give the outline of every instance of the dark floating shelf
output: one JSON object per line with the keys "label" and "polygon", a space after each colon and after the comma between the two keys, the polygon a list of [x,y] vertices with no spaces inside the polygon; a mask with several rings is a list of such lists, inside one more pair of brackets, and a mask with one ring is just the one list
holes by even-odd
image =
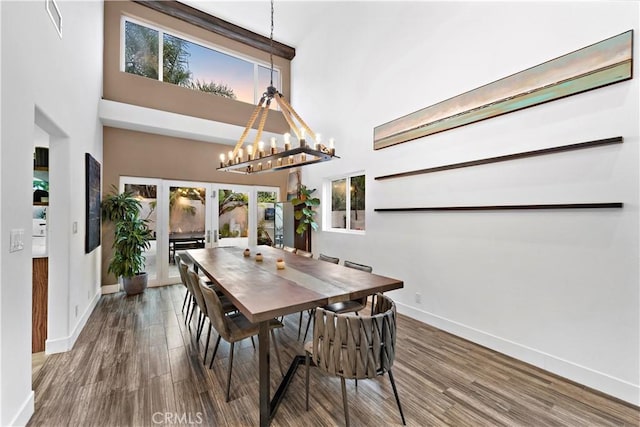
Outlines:
{"label": "dark floating shelf", "polygon": [[429,168],[387,175],[375,177],[374,180],[383,180],[437,172],[460,168],[471,167],[485,164],[501,162],[525,158],[583,149],[613,144],[619,143],[623,143],[623,136],[609,138],[591,141],[537,150],[506,155],[469,161],[465,162],[451,164]]}
{"label": "dark floating shelf", "polygon": [[418,212],[441,211],[477,211],[500,210],[529,210],[574,209],[616,209],[624,207],[622,202],[610,202],[606,203],[581,203],[559,204],[541,204],[519,205],[506,205],[456,206],[434,207],[419,207],[397,208],[377,208],[373,210],[376,212]]}

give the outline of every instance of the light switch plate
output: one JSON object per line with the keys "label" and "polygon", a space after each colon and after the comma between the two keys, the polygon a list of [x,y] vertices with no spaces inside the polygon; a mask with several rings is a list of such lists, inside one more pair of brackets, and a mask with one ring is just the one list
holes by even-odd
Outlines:
{"label": "light switch plate", "polygon": [[78,222],[76,221],[74,221],[72,225],[72,228],[73,234],[77,234],[78,232]]}
{"label": "light switch plate", "polygon": [[9,252],[15,252],[19,251],[24,250],[24,229],[12,229],[10,233],[10,247]]}

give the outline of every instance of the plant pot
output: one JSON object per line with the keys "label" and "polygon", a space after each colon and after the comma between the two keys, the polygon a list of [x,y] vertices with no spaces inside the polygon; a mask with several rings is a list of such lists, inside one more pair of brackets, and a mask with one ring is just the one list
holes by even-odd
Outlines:
{"label": "plant pot", "polygon": [[144,272],[132,277],[123,277],[122,279],[123,287],[127,295],[133,295],[141,293],[147,288],[147,284],[148,276],[146,272]]}

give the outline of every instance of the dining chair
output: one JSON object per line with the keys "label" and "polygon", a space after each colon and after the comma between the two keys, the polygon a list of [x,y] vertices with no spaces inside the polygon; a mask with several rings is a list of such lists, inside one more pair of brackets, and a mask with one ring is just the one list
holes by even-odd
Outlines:
{"label": "dining chair", "polygon": [[[213,327],[218,333],[218,337],[214,349],[212,358],[209,367],[211,369],[218,349],[221,338],[230,343],[228,371],[227,376],[226,397],[226,401],[229,401],[230,393],[231,375],[233,366],[234,348],[235,343],[244,339],[252,337],[259,333],[259,325],[255,323],[251,323],[243,314],[237,312],[226,315],[219,297],[213,290],[201,284],[201,289],[209,315],[209,319]],[[282,323],[275,319],[271,319],[269,325],[271,337],[281,374],[284,375],[276,338],[274,333],[274,329],[283,327]]]}
{"label": "dining chair", "polygon": [[[335,264],[339,264],[339,258],[326,255],[321,253],[322,254],[319,254],[318,260],[319,260]],[[297,339],[299,340],[301,332],[302,324],[303,317],[304,311],[300,312],[299,322],[299,326],[298,335]],[[313,313],[312,309],[308,310],[304,310],[309,313],[309,318],[308,322],[309,322]],[[307,325],[307,329],[308,331],[308,327],[309,323]],[[306,338],[306,331],[305,333],[305,340]]]}
{"label": "dining chair", "polygon": [[[199,342],[206,319],[209,319],[210,327],[205,346],[205,351],[203,361],[206,365],[206,359],[208,350],[211,327],[211,320],[202,291],[202,287],[209,289],[215,293],[215,290],[210,288],[199,276],[196,272],[188,268],[188,266],[181,259],[180,261],[179,268],[185,270],[184,273],[190,286],[193,291],[198,308],[200,313],[198,318],[196,338],[196,342]],[[237,308],[233,304],[227,297],[222,296],[220,298],[222,309],[225,314],[236,312]]]}
{"label": "dining chair", "polygon": [[[179,268],[179,272],[181,281],[186,290],[182,308],[182,312],[184,313],[185,307],[187,303],[188,299],[190,302],[193,297],[193,296],[188,286],[187,287],[187,282],[186,277],[182,269]],[[175,261],[181,260],[180,256],[176,254],[175,259]]]}
{"label": "dining chair", "polygon": [[[348,313],[355,312],[357,314],[366,307],[368,297],[366,296],[355,300],[351,300],[328,304],[321,308],[336,313]],[[345,260],[343,265],[346,267],[372,273],[372,267],[362,264],[356,263],[351,261]],[[308,320],[303,341],[306,340],[312,316],[310,316]]]}
{"label": "dining chair", "polygon": [[312,252],[304,251],[306,250],[297,249],[296,254],[307,258],[312,258],[313,256]]}
{"label": "dining chair", "polygon": [[330,256],[320,253],[318,259],[323,261],[328,262],[335,264],[339,264],[339,258]]}
{"label": "dining chair", "polygon": [[379,293],[376,299],[376,306],[373,315],[354,316],[353,314],[339,314],[320,308],[316,309],[313,334],[313,340],[305,344],[306,385],[306,410],[309,411],[309,373],[311,360],[324,373],[340,377],[346,426],[349,426],[349,415],[345,379],[369,379],[388,374],[403,425],[406,424],[394,378],[391,370],[395,358],[396,336],[396,308],[393,300]]}
{"label": "dining chair", "polygon": [[292,247],[287,246],[283,246],[283,250],[290,253],[296,253],[297,249]]}

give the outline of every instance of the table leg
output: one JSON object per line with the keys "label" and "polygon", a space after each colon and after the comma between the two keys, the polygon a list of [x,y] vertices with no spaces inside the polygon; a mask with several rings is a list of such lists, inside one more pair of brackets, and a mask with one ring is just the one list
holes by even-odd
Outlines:
{"label": "table leg", "polygon": [[269,320],[260,322],[259,327],[259,397],[260,419],[260,426],[265,427],[269,426],[271,413],[270,402],[270,371],[269,348]]}

